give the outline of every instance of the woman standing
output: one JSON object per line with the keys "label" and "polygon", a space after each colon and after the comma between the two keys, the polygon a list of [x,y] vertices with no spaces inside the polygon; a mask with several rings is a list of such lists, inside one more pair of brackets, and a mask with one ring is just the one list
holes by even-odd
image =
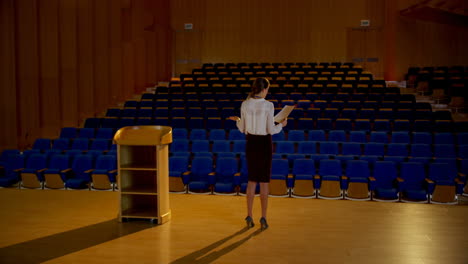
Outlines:
{"label": "woman standing", "polygon": [[247,210],[248,214],[245,220],[249,229],[254,226],[252,215],[254,197],[257,183],[260,183],[260,195],[262,211],[262,215],[260,222],[262,231],[268,227],[266,218],[272,162],[272,135],[281,132],[282,128],[287,125],[287,120],[275,125],[274,120],[274,103],[264,100],[269,91],[269,81],[265,78],[257,78],[252,85],[252,89],[248,97],[241,105],[241,118],[234,116],[228,118],[235,121],[239,130],[246,135],[246,155],[248,174],[247,199]]}

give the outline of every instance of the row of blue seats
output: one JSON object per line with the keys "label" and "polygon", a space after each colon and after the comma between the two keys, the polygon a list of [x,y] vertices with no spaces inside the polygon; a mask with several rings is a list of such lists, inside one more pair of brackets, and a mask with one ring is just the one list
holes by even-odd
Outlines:
{"label": "row of blue seats", "polygon": [[[117,164],[115,155],[99,155],[95,157],[89,154],[80,154],[73,157],[65,154],[54,155],[50,158],[45,154],[40,154],[36,153],[29,156],[20,154],[9,155],[6,159],[0,179],[0,186],[5,187],[9,187],[19,183],[19,187],[34,188],[58,188],[47,183],[48,179],[52,182],[53,177],[57,180],[61,181],[60,187],[64,188],[81,189],[93,187],[93,178],[97,175],[105,175],[109,183],[106,189],[111,189],[116,182]],[[101,186],[96,186],[96,189],[101,189]]]}
{"label": "row of blue seats", "polygon": [[[453,158],[460,158],[464,159],[468,158],[468,145],[440,144],[415,144],[393,143],[388,144],[371,142],[369,143],[344,142],[345,143],[325,141],[320,142],[312,141],[301,141],[297,142],[287,141],[275,141],[273,145],[275,154],[317,154],[329,156],[336,155],[347,155],[358,156],[362,155],[383,156],[416,157]],[[231,147],[231,142],[224,140],[215,140],[211,144],[209,140],[184,140],[180,139],[172,143],[170,150],[173,155],[180,155],[179,152],[186,156],[190,153],[217,153],[224,156],[237,154],[245,152],[245,140],[235,140]]]}
{"label": "row of blue seats", "polygon": [[[436,163],[430,164],[428,174],[422,162],[402,162],[399,170],[393,162],[385,161],[379,161],[374,164],[372,171],[367,161],[363,160],[348,160],[344,174],[341,160],[327,159],[320,160],[317,169],[315,161],[308,159],[296,159],[291,171],[287,160],[281,159],[273,159],[270,195],[301,195],[295,193],[295,188],[308,181],[311,193],[307,196],[315,196],[323,198],[340,198],[344,197],[353,198],[348,191],[353,183],[365,184],[370,196],[379,199],[397,201],[400,197],[413,201],[427,201],[437,185],[444,185],[456,187],[456,194],[462,194],[464,185],[467,177],[459,178],[456,171],[446,163]],[[240,166],[235,158],[222,158],[218,160],[215,167],[212,159],[208,157],[198,157],[193,160],[189,169],[186,159],[179,157],[171,157],[169,177],[181,179],[185,187],[185,191],[193,193],[205,193],[232,194],[245,193],[248,174],[246,162],[242,159]],[[331,197],[321,193],[321,186],[331,182],[338,182],[337,186],[339,195]],[[276,189],[278,185],[281,190]]]}
{"label": "row of blue seats", "polygon": [[240,68],[248,66],[249,68],[262,67],[267,67],[271,66],[277,68],[286,67],[290,68],[301,67],[301,68],[306,67],[320,67],[327,68],[331,66],[334,67],[339,67],[343,66],[351,68],[355,65],[353,62],[241,62],[235,63],[231,62],[223,63],[220,62],[216,63],[202,63],[202,69],[221,68]]}
{"label": "row of blue seats", "polygon": [[109,139],[105,139],[99,138],[95,139],[85,138],[76,137],[76,138],[61,137],[53,140],[46,138],[40,138],[36,139],[32,147],[32,150],[37,150],[43,152],[47,150],[53,149],[65,151],[66,150],[79,150],[84,151],[93,150],[104,151],[108,151],[112,149],[116,149],[116,146],[111,143],[113,142]]}
{"label": "row of blue seats", "polygon": [[[282,131],[272,136],[273,141],[308,141],[306,140],[317,141],[358,142],[361,143],[371,142],[384,143],[404,143],[408,144],[412,143],[419,144],[468,144],[468,132],[455,133],[447,132],[434,133],[428,132],[415,132],[395,131],[390,133],[377,131],[373,131],[369,133],[362,131],[351,131],[348,133],[343,130],[331,130],[327,132],[324,130],[312,130],[308,131],[300,130],[289,130],[288,132]],[[202,129],[193,129],[173,128],[172,134],[174,139],[186,139],[195,140],[199,139],[218,140],[245,140],[245,135],[237,129],[226,130],[222,129],[214,129],[210,130]]]}

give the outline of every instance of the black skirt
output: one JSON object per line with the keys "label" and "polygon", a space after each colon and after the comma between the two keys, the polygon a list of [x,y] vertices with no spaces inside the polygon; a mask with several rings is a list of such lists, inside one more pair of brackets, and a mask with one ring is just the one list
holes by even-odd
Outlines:
{"label": "black skirt", "polygon": [[246,135],[246,155],[248,174],[248,180],[255,182],[270,182],[272,163],[272,139],[271,135]]}

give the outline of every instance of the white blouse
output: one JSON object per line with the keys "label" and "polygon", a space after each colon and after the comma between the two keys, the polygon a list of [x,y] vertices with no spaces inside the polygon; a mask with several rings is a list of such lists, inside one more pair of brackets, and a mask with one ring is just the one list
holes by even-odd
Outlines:
{"label": "white blouse", "polygon": [[237,126],[240,131],[245,134],[262,135],[271,135],[279,133],[282,129],[282,124],[274,125],[274,106],[272,102],[267,101],[264,99],[259,99],[249,98],[242,103],[241,108],[241,119],[237,122]]}

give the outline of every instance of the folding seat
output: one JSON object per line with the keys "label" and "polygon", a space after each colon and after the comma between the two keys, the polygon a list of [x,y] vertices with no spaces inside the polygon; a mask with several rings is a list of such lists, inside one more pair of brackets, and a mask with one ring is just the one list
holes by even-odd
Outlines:
{"label": "folding seat", "polygon": [[311,118],[299,118],[297,122],[297,129],[307,131],[314,129],[314,120]]}
{"label": "folding seat", "polygon": [[72,144],[70,148],[70,150],[74,150],[87,151],[89,148],[89,139],[87,138],[75,138],[72,142]]}
{"label": "folding seat", "polygon": [[427,119],[416,119],[413,124],[414,130],[414,131],[421,132],[430,132],[434,129],[432,129],[432,124],[431,120]]}
{"label": "folding seat", "polygon": [[[289,165],[287,160],[283,159],[272,159],[272,173],[270,183],[270,195],[275,196],[289,196],[289,188],[287,184],[287,181],[289,173]],[[287,142],[290,143],[292,142]]]}
{"label": "folding seat", "polygon": [[94,163],[92,155],[86,154],[79,154],[74,157],[71,168],[66,170],[62,171],[62,179],[66,179],[65,182],[65,188],[80,189],[90,188],[91,177],[91,173],[93,168],[93,163]]}
{"label": "folding seat", "polygon": [[432,134],[428,132],[413,132],[412,135],[412,143],[415,144],[431,144],[433,143]]}
{"label": "folding seat", "polygon": [[[204,122],[204,118],[200,117],[191,117],[188,122],[188,127],[191,129],[204,129],[205,127]],[[218,126],[217,128],[219,128]]]}
{"label": "folding seat", "polygon": [[54,139],[52,145],[52,149],[57,149],[63,151],[68,150],[70,147],[70,140],[67,138],[56,138],[58,139]]}
{"label": "folding seat", "polygon": [[385,132],[391,131],[391,124],[389,119],[376,119],[374,120],[373,129],[376,131],[387,131]]}
{"label": "folding seat", "polygon": [[368,100],[364,100],[362,104],[362,109],[369,109],[373,110],[373,114],[374,113],[376,109],[379,105],[379,102],[378,101],[374,101],[367,99]]}
{"label": "folding seat", "polygon": [[384,161],[388,161],[392,162],[399,168],[401,163],[404,162],[408,161],[408,157],[406,156],[384,156]]}
{"label": "folding seat", "polygon": [[111,141],[107,139],[94,139],[91,143],[89,150],[92,151],[94,150],[102,152],[106,152],[109,150],[110,150]]}
{"label": "folding seat", "polygon": [[333,129],[333,123],[331,118],[318,118],[317,121],[317,129],[322,130],[328,131]]}
{"label": "folding seat", "polygon": [[235,153],[237,155],[241,155],[245,154],[246,145],[246,141],[244,140],[234,140],[233,143],[233,153]]}
{"label": "folding seat", "polygon": [[370,171],[368,162],[364,160],[351,160],[347,162],[346,169],[346,174],[342,181],[342,189],[346,191],[344,195],[345,199],[358,200],[366,200],[370,199],[369,185],[368,184],[370,175]]}
{"label": "folding seat", "polygon": [[181,193],[186,192],[186,186],[183,181],[183,173],[187,172],[188,171],[189,163],[189,158],[185,157],[177,156],[173,156],[169,158],[169,191],[172,192]]}
{"label": "folding seat", "polygon": [[294,178],[293,177],[294,182],[293,186],[294,186],[291,192],[293,197],[300,198],[313,197],[316,195],[313,182],[314,182],[314,178],[320,179],[316,172],[315,165],[313,160],[309,159],[296,159],[293,164],[292,174]]}
{"label": "folding seat", "polygon": [[195,128],[190,131],[190,135],[189,139],[192,140],[196,140],[207,139],[207,134],[206,136],[207,131],[205,129],[199,128]]}
{"label": "folding seat", "polygon": [[144,109],[151,109],[156,106],[155,102],[151,100],[143,100],[145,101],[140,101],[140,107]]}
{"label": "folding seat", "polygon": [[458,202],[457,196],[463,193],[464,184],[457,176],[457,171],[456,167],[450,165],[445,163],[439,163],[435,163],[429,164],[428,181],[428,191],[430,195],[430,201],[433,203],[448,203],[455,204]]}
{"label": "folding seat", "polygon": [[194,140],[192,141],[191,152],[195,155],[197,155],[197,153],[206,153],[210,152],[210,145],[208,140]]}
{"label": "folding seat", "polygon": [[276,147],[275,149],[275,153],[282,154],[286,154],[295,153],[294,146],[294,142],[286,141],[276,141],[275,143]]}
{"label": "folding seat", "polygon": [[272,136],[272,140],[275,141],[285,141],[286,139],[285,133],[283,130],[278,133],[273,135]]}
{"label": "folding seat", "polygon": [[407,144],[399,143],[391,143],[387,145],[387,150],[386,155],[389,156],[398,156],[407,157],[408,155],[408,149]]}
{"label": "folding seat", "polygon": [[345,118],[339,118],[335,120],[335,129],[338,130],[351,131],[352,129],[352,123],[351,119]]}
{"label": "folding seat", "polygon": [[188,193],[211,193],[211,187],[209,184],[209,175],[213,173],[213,162],[212,158],[208,157],[195,157],[192,161],[191,170],[184,173],[183,176],[183,180],[184,184],[188,186]]}
{"label": "folding seat", "polygon": [[128,100],[130,101],[126,101],[124,104],[124,107],[127,108],[138,108],[139,106],[139,101],[132,100]]}
{"label": "folding seat", "polygon": [[311,107],[311,101],[309,100],[297,100],[297,107],[307,110],[308,109]]}
{"label": "folding seat", "polygon": [[70,156],[61,154],[59,155],[54,155],[50,160],[48,167],[44,172],[43,177],[44,175],[44,187],[54,189],[61,189],[65,187],[65,183],[66,179],[65,177],[62,178],[63,174],[65,170],[70,168]]}
{"label": "folding seat", "polygon": [[410,144],[411,140],[408,132],[400,131],[394,131],[391,136],[391,142],[394,143],[399,143]]}
{"label": "folding seat", "polygon": [[436,132],[452,132],[457,130],[456,128],[455,130],[454,123],[451,121],[453,120],[434,120],[433,131]]}
{"label": "folding seat", "polygon": [[388,143],[388,134],[386,132],[376,131],[372,131],[370,134],[370,138],[369,142],[382,143]]}
{"label": "folding seat", "polygon": [[357,118],[357,112],[356,108],[343,108],[341,112],[341,116],[342,118],[355,119]]}
{"label": "folding seat", "polygon": [[212,141],[215,140],[226,140],[226,131],[223,129],[212,129],[210,130],[209,131],[209,135],[208,139]]}
{"label": "folding seat", "polygon": [[227,118],[231,116],[234,116],[235,114],[234,107],[222,107],[221,110],[221,117],[223,118]]}
{"label": "folding seat", "polygon": [[[9,161],[8,159],[13,156],[20,155],[20,151],[17,149],[6,149],[2,151],[0,155],[0,173],[1,171],[1,167],[5,167],[6,165]],[[23,165],[21,168],[25,167],[24,166],[24,163]]]}
{"label": "folding seat", "polygon": [[244,134],[237,129],[232,129],[230,130],[229,131],[228,140],[232,141],[235,140],[245,140],[245,134]]}
{"label": "folding seat", "polygon": [[321,118],[322,116],[322,109],[313,107],[307,110],[307,117],[313,119]]}
{"label": "folding seat", "polygon": [[216,168],[214,174],[209,175],[209,178],[213,178],[209,181],[214,184],[214,194],[223,194],[236,195],[235,187],[239,185],[240,181],[239,177],[235,177],[235,175],[238,171],[238,161],[234,158],[219,158],[216,163]]}
{"label": "folding seat", "polygon": [[320,142],[319,145],[319,150],[320,154],[328,156],[329,158],[333,156],[338,155],[339,151],[339,149],[338,142]]}
{"label": "folding seat", "polygon": [[184,156],[188,156],[190,152],[189,147],[189,140],[185,139],[175,139],[177,140],[173,140],[172,144],[170,146],[170,153],[174,155],[175,156],[179,156],[183,155]]}
{"label": "folding seat", "polygon": [[134,117],[132,118],[122,118],[119,120],[117,125],[116,128],[120,128],[130,126],[134,126],[135,124],[135,119]]}
{"label": "folding seat", "polygon": [[324,130],[311,130],[313,131],[309,131],[309,133],[308,137],[310,141],[317,141],[315,142],[322,141],[326,141],[326,135]]}
{"label": "folding seat", "polygon": [[339,110],[336,108],[325,108],[323,111],[323,116],[324,118],[337,119],[339,116]]}
{"label": "folding seat", "polygon": [[342,149],[341,154],[344,156],[352,156],[357,157],[361,155],[362,153],[361,145],[360,143],[352,142],[346,142],[342,143]]}
{"label": "folding seat", "polygon": [[458,152],[457,157],[460,159],[468,159],[468,144],[464,145],[458,145]]}
{"label": "folding seat", "polygon": [[370,131],[371,129],[371,124],[370,119],[356,119],[354,125],[354,130],[361,131]]}
{"label": "folding seat", "polygon": [[176,128],[172,129],[172,134],[173,140],[184,139],[188,139],[188,130],[184,128]]}
{"label": "folding seat", "polygon": [[96,130],[96,134],[95,138],[98,139],[112,139],[114,135],[114,132],[112,128],[99,128]]}
{"label": "folding seat", "polygon": [[379,104],[378,115],[379,118],[383,118],[392,119],[392,121],[395,117],[396,116],[394,110],[395,105],[395,101],[388,101],[384,100]]}
{"label": "folding seat", "polygon": [[411,144],[410,151],[410,156],[413,157],[428,157],[432,158],[433,154],[432,152],[431,145],[427,144]]}
{"label": "folding seat", "polygon": [[365,143],[367,142],[367,138],[366,133],[365,131],[350,131],[350,135],[349,142]]}
{"label": "folding seat", "polygon": [[124,108],[126,109],[122,109],[120,115],[121,118],[133,118],[137,116],[137,109],[133,108]]}
{"label": "folding seat", "polygon": [[212,148],[212,152],[219,157],[223,155],[223,153],[230,153],[231,151],[230,142],[225,140],[214,140],[213,143]]}
{"label": "folding seat", "polygon": [[84,127],[87,128],[99,128],[101,125],[101,118],[87,118],[85,121]]}
{"label": "folding seat", "polygon": [[9,187],[19,182],[21,178],[20,177],[20,173],[25,167],[25,163],[26,159],[25,155],[22,155],[18,153],[11,152],[3,158],[3,154],[2,152],[3,164],[3,168],[0,172],[0,187]]}
{"label": "folding seat", "polygon": [[331,130],[328,134],[328,141],[337,142],[346,142],[346,132],[343,130]]}
{"label": "folding seat", "polygon": [[221,118],[217,117],[212,117],[205,119],[206,121],[206,129],[210,130],[217,129],[221,129],[223,127]]}
{"label": "folding seat", "polygon": [[153,117],[153,109],[151,108],[140,108],[136,113],[136,117],[138,117],[140,119],[152,119]]}
{"label": "folding seat", "polygon": [[399,190],[401,194],[401,200],[405,202],[428,202],[428,192],[426,187],[427,185],[425,168],[423,163],[415,162],[402,162],[400,170],[400,177],[398,178],[399,186]]}
{"label": "folding seat", "polygon": [[407,119],[395,119],[393,123],[393,131],[410,131],[411,129],[411,125],[409,120]]}
{"label": "folding seat", "polygon": [[[187,119],[184,117],[173,117],[171,120],[171,126],[174,128],[187,128]],[[156,117],[156,121],[155,123],[157,124],[158,119]]]}
{"label": "folding seat", "polygon": [[378,143],[370,142],[366,144],[364,144],[364,155],[376,156],[383,157],[385,153],[385,144],[383,143]]}
{"label": "folding seat", "polygon": [[[320,104],[323,104],[324,102],[328,104],[328,102],[332,101],[334,99],[335,93],[323,92],[322,94],[321,92],[320,98],[320,102],[321,100]],[[323,109],[324,107],[319,107]],[[315,102],[317,102],[316,100]],[[328,106],[324,106],[326,107]]]}
{"label": "folding seat", "polygon": [[305,96],[307,100],[311,100],[309,101],[314,102],[316,100],[318,100],[319,96],[320,95],[316,92],[306,92]]}
{"label": "folding seat", "polygon": [[310,141],[303,141],[298,143],[298,149],[297,153],[300,154],[307,154],[305,155],[316,154],[317,152],[317,144],[314,140],[314,142]]}
{"label": "folding seat", "polygon": [[455,148],[455,145],[451,144],[435,144],[433,145],[434,149],[434,158],[456,158],[457,156]]}
{"label": "folding seat", "polygon": [[92,181],[91,186],[93,189],[104,190],[115,189],[117,170],[117,160],[116,156],[110,155],[102,155],[97,157],[96,162],[95,168],[91,173],[91,177]]}
{"label": "folding seat", "polygon": [[32,147],[33,150],[38,150],[38,151],[43,153],[44,152],[47,150],[51,149],[51,140],[46,138],[40,138],[36,139]]}
{"label": "folding seat", "polygon": [[447,132],[437,132],[439,133],[434,133],[434,144],[454,144],[455,142],[455,137],[453,133]]}
{"label": "folding seat", "polygon": [[328,102],[324,100],[317,100],[313,101],[313,108],[318,108],[323,110],[324,109],[327,107],[328,107]]}
{"label": "folding seat", "polygon": [[[154,111],[154,117],[169,117],[169,111],[167,107],[157,107]],[[177,108],[175,107],[173,106],[173,108]]]}
{"label": "folding seat", "polygon": [[[167,117],[155,117],[154,120],[154,125],[164,126],[168,126],[170,125],[169,118]],[[183,119],[184,121],[185,123],[185,119]],[[186,126],[182,127],[185,128],[185,127]]]}
{"label": "folding seat", "polygon": [[306,141],[305,132],[301,130],[291,130],[289,131],[288,132],[288,141],[298,142],[299,141]]}
{"label": "folding seat", "polygon": [[284,108],[285,105],[295,105],[295,101],[291,100],[283,100],[282,99],[281,104]]}
{"label": "folding seat", "polygon": [[457,144],[461,145],[465,145],[468,144],[468,133],[466,132],[461,132],[457,133]]}
{"label": "folding seat", "polygon": [[318,191],[317,197],[325,199],[341,199],[343,194],[341,187],[341,181],[343,176],[342,171],[341,162],[338,160],[324,159],[320,161],[318,176],[320,177],[314,177],[314,186]]}
{"label": "folding seat", "polygon": [[88,138],[90,139],[95,138],[95,129],[93,128],[80,128],[78,136],[80,138]]}
{"label": "folding seat", "polygon": [[61,129],[60,136],[58,137],[63,138],[67,138],[69,139],[74,138],[78,136],[78,129],[74,127],[65,127]]}

